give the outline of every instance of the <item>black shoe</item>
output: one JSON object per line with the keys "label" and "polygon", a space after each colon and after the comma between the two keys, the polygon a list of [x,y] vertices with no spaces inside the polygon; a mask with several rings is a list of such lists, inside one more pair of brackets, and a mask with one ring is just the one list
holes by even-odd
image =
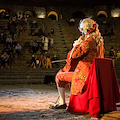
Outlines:
{"label": "black shoe", "polygon": [[67,105],[65,104],[61,105],[57,104],[53,105],[50,105],[49,108],[52,109],[66,109]]}

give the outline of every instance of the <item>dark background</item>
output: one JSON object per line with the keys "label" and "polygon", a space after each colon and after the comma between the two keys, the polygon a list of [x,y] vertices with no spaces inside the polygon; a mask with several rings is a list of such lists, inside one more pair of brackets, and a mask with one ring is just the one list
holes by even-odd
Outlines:
{"label": "dark background", "polygon": [[73,5],[83,6],[87,6],[102,5],[113,5],[117,6],[115,5],[119,6],[120,4],[120,0],[0,0],[0,4],[15,5],[20,5],[35,6],[50,6],[54,5],[59,6],[63,5],[61,6],[65,5],[64,6],[70,5],[74,6]]}

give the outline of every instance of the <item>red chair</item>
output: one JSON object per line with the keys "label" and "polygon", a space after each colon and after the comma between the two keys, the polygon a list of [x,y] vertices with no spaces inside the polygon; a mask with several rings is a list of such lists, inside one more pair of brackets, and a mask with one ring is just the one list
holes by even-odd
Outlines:
{"label": "red chair", "polygon": [[119,102],[120,102],[120,94],[117,80],[115,70],[113,64],[112,59],[106,58],[96,58],[98,57],[94,58],[89,74],[85,83],[85,85],[83,89],[83,93],[78,95],[72,95],[70,96],[70,100],[67,109],[67,111],[71,112],[80,113],[88,113],[92,116],[97,117],[99,117],[101,113],[106,113],[104,112],[112,111],[116,110],[116,103]]}

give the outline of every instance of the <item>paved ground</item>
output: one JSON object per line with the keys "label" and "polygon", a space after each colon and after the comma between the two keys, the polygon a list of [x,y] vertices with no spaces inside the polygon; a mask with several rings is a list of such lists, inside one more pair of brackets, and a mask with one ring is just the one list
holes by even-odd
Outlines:
{"label": "paved ground", "polygon": [[[89,114],[71,114],[69,113],[64,110],[60,111],[50,110],[49,107],[50,104],[55,102],[57,99],[58,95],[57,90],[55,85],[50,85],[52,84],[46,85],[39,85],[32,84],[28,85],[0,85],[0,120],[93,120],[98,118],[91,117]],[[118,111],[114,111],[100,116],[102,117],[97,120],[120,120],[120,107],[118,107]],[[70,94],[68,89],[66,92],[66,99],[68,105]]]}

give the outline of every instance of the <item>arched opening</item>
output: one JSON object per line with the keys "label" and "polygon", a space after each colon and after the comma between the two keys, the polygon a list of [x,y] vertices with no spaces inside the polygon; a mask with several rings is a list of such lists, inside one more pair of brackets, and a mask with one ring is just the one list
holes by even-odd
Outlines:
{"label": "arched opening", "polygon": [[0,9],[0,13],[5,12],[5,9]]}
{"label": "arched opening", "polygon": [[30,10],[25,11],[23,14],[25,15],[29,15],[29,17],[35,17],[35,12]]}
{"label": "arched opening", "polygon": [[104,11],[100,11],[97,13],[97,17],[100,18],[107,18],[108,16],[106,12]]}
{"label": "arched opening", "polygon": [[53,20],[58,20],[58,14],[54,11],[52,11],[48,13],[47,17]]}
{"label": "arched opening", "polygon": [[52,20],[56,20],[56,16],[52,14],[51,16],[50,14],[48,18],[51,18]]}
{"label": "arched opening", "polygon": [[77,11],[73,13],[72,16],[74,18],[81,18],[81,19],[85,18],[85,14],[84,13],[80,11]]}
{"label": "arched opening", "polygon": [[2,9],[0,9],[0,18],[3,19],[9,19],[10,15],[10,10]]}
{"label": "arched opening", "polygon": [[111,16],[115,18],[116,17],[120,17],[120,8],[116,8],[112,10],[111,11]]}

